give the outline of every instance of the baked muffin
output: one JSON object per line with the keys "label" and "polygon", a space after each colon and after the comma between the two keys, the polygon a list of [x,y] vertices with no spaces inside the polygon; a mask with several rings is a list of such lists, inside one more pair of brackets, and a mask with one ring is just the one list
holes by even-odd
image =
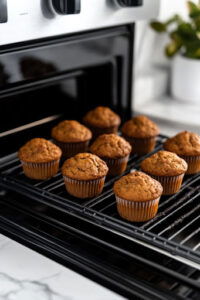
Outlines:
{"label": "baked muffin", "polygon": [[162,185],[160,183],[144,173],[142,172],[136,171],[120,178],[114,185],[114,193],[116,197],[117,205],[117,210],[121,217],[129,221],[138,222],[143,222],[153,218],[156,214],[158,210],[158,206],[161,195],[163,191]]}
{"label": "baked muffin", "polygon": [[181,187],[183,179],[188,167],[186,161],[179,157],[174,153],[166,151],[160,151],[145,159],[141,164],[141,169],[149,175],[160,182],[162,184],[163,188],[163,195],[167,195],[174,194],[179,191]]}
{"label": "baked muffin", "polygon": [[132,153],[135,153],[139,155],[143,155],[148,153],[154,150],[156,142],[156,137],[159,133],[159,129],[157,125],[155,123],[145,116],[141,115],[139,115],[124,123],[122,127],[122,134],[125,139],[132,145]]}
{"label": "baked muffin", "polygon": [[18,156],[22,164],[23,170],[26,176],[33,179],[39,179],[37,180],[47,179],[55,175],[58,171],[59,167],[59,163],[62,153],[61,149],[55,145],[51,142],[42,138],[34,138],[26,143],[25,145],[21,147],[18,153]]}
{"label": "baked muffin", "polygon": [[80,153],[75,156],[65,161],[62,168],[62,172],[66,188],[69,194],[79,198],[89,198],[94,197],[101,193],[103,188],[106,176],[108,172],[108,168],[105,162],[95,155],[88,153]]}
{"label": "baked muffin", "polygon": [[126,169],[128,160],[131,150],[131,146],[126,140],[119,136],[114,134],[106,134],[99,136],[92,145],[91,144],[90,151],[94,154],[95,154],[101,158],[105,161],[109,169],[109,175],[113,176],[122,174]]}
{"label": "baked muffin", "polygon": [[188,165],[188,169],[186,173],[187,174],[194,174],[200,172],[200,136],[197,134],[191,132],[185,131],[184,131],[171,138],[167,139],[163,146],[165,150],[167,150],[175,153],[186,161]]}
{"label": "baked muffin", "polygon": [[78,153],[87,151],[88,146],[90,141],[92,137],[92,134],[90,130],[86,127],[78,122],[74,120],[64,120],[52,129],[51,135],[57,145],[62,149],[63,155],[66,159],[77,154]]}
{"label": "baked muffin", "polygon": [[120,117],[109,108],[107,107],[100,106],[90,111],[84,116],[83,120],[84,124],[92,130],[93,136],[95,138],[100,135],[106,133],[117,133],[119,125],[120,125],[121,121]]}

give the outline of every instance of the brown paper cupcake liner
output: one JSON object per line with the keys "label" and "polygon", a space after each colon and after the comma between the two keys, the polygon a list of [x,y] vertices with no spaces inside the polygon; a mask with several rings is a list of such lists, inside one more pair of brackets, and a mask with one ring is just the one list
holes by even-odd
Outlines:
{"label": "brown paper cupcake liner", "polygon": [[188,165],[188,170],[187,168],[186,174],[195,174],[200,172],[200,156],[181,156],[181,158],[182,158],[186,161]]}
{"label": "brown paper cupcake liner", "polygon": [[163,188],[163,195],[171,195],[176,193],[180,190],[182,183],[184,175],[185,174],[183,174],[176,176],[156,176],[149,174],[151,177],[160,182]]}
{"label": "brown paper cupcake liner", "polygon": [[132,154],[144,155],[153,151],[155,147],[156,143],[156,137],[142,138],[132,138],[125,135],[122,136],[131,144],[132,148]]}
{"label": "brown paper cupcake liner", "polygon": [[117,208],[119,215],[123,218],[129,221],[136,222],[143,222],[147,221],[151,219],[157,214],[160,197],[156,199],[149,201],[142,201],[138,202],[134,201],[130,201],[120,198],[116,195]]}
{"label": "brown paper cupcake liner", "polygon": [[109,158],[102,158],[106,163],[109,169],[108,175],[113,176],[121,175],[126,169],[129,157],[129,155],[126,156],[122,158],[113,159]]}
{"label": "brown paper cupcake liner", "polygon": [[53,160],[55,161],[39,163],[34,163],[21,161],[23,170],[26,176],[32,179],[41,180],[47,179],[52,177],[57,174],[59,167],[59,161],[61,160]]}
{"label": "brown paper cupcake liner", "polygon": [[89,125],[91,124],[85,123],[87,127],[91,130],[93,135],[93,139],[92,140],[96,139],[99,135],[106,134],[110,134],[112,133],[117,134],[119,126],[112,126],[105,128],[101,128],[93,126]]}
{"label": "brown paper cupcake liner", "polygon": [[62,151],[62,153],[63,157],[68,158],[69,158],[76,155],[76,154],[84,152],[87,152],[89,143],[89,141],[80,142],[76,143],[66,143],[60,142],[56,140],[55,139],[55,143]]}
{"label": "brown paper cupcake liner", "polygon": [[90,198],[94,197],[98,195],[102,192],[104,186],[105,178],[106,177],[98,178],[100,179],[88,180],[78,180],[72,179],[66,176],[64,176],[64,180],[66,189],[68,193],[75,197],[84,199],[85,198]]}

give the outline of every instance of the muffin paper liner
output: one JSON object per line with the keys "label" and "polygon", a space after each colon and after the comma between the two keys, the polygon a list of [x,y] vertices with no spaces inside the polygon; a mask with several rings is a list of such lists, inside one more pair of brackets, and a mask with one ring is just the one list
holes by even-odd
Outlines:
{"label": "muffin paper liner", "polygon": [[129,221],[136,222],[143,222],[147,221],[151,219],[157,214],[160,197],[156,199],[149,201],[142,201],[138,202],[134,201],[130,201],[120,198],[119,197],[115,195],[116,196],[117,208],[119,215],[123,218]]}
{"label": "muffin paper liner", "polygon": [[89,125],[91,124],[85,123],[88,128],[92,131],[93,136],[93,140],[95,139],[100,135],[105,134],[109,134],[113,133],[117,134],[119,126],[113,126],[105,128],[102,128]]}
{"label": "muffin paper liner", "polygon": [[107,158],[102,157],[102,158],[106,163],[109,169],[108,175],[113,176],[121,175],[126,169],[129,157],[129,155],[126,156],[122,158],[115,159]]}
{"label": "muffin paper liner", "polygon": [[68,158],[69,158],[79,153],[86,152],[87,152],[89,143],[89,140],[87,141],[75,143],[68,143],[60,142],[56,140],[55,139],[55,143],[62,151],[62,153],[63,157]]}
{"label": "muffin paper liner", "polygon": [[84,199],[85,198],[90,198],[94,197],[98,195],[102,192],[104,185],[105,180],[105,176],[98,179],[90,180],[80,180],[72,179],[66,176],[64,176],[64,180],[66,189],[68,193],[75,197]]}
{"label": "muffin paper liner", "polygon": [[156,143],[156,136],[147,138],[135,138],[129,137],[125,135],[122,136],[131,144],[132,148],[132,154],[144,155],[153,151],[155,147]]}
{"label": "muffin paper liner", "polygon": [[37,163],[33,163],[21,161],[23,170],[26,176],[32,179],[41,180],[50,178],[57,174],[59,168],[59,164],[60,160],[56,160],[49,162]]}
{"label": "muffin paper liner", "polygon": [[186,174],[195,174],[200,172],[200,156],[179,156],[182,158],[187,162],[188,166],[188,171],[187,169]]}
{"label": "muffin paper liner", "polygon": [[183,174],[176,176],[156,176],[149,174],[151,177],[160,182],[163,188],[163,195],[169,195],[177,193],[180,189],[182,184],[183,178],[185,174]]}

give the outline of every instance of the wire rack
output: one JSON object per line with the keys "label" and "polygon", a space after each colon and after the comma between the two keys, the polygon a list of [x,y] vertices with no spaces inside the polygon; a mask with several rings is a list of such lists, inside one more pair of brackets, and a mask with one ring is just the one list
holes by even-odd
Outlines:
{"label": "wire rack", "polygon": [[[136,238],[150,244],[163,249],[174,255],[178,255],[193,261],[200,263],[200,174],[189,176],[185,176],[181,190],[176,194],[172,196],[162,196],[160,202],[158,213],[154,219],[144,223],[132,223],[124,220],[117,214],[116,203],[112,188],[114,183],[119,177],[112,178],[106,181],[102,194],[94,198],[85,200],[75,198],[69,195],[66,191],[61,173],[59,173],[54,177],[48,180],[42,181],[34,181],[29,179],[24,176],[20,163],[15,154],[3,159],[0,166],[1,173],[0,180],[0,185],[6,188],[17,192],[37,201],[57,209],[64,211],[72,211],[76,214],[82,214],[91,221],[108,230],[113,230],[118,234],[122,234],[130,238]],[[134,169],[139,169],[141,161],[149,155],[140,158],[135,155],[130,157],[125,174]],[[154,153],[162,148],[163,141],[167,138],[164,136],[159,136]]]}

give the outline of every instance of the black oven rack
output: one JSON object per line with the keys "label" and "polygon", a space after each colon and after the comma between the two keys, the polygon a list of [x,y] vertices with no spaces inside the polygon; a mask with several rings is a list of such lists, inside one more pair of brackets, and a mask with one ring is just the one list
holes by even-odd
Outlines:
{"label": "black oven rack", "polygon": [[[153,219],[145,223],[130,223],[120,218],[117,212],[114,195],[112,189],[113,184],[117,177],[107,180],[102,195],[89,200],[76,199],[67,194],[64,185],[62,177],[60,173],[53,178],[48,180],[35,182],[25,177],[22,171],[19,161],[16,157],[16,153],[8,157],[3,159],[0,167],[1,171],[0,181],[0,185],[7,189],[17,192],[38,202],[46,205],[54,209],[77,215],[81,218],[85,218],[91,222],[108,231],[113,231],[118,235],[123,235],[128,239],[135,238],[169,252],[175,256],[183,257],[195,262],[200,263],[200,230],[199,226],[200,212],[200,175],[186,176],[182,188],[176,195],[170,196],[163,196],[161,199],[157,216]],[[134,155],[130,159],[126,173],[133,169],[139,169],[140,162],[147,156],[140,158]],[[155,152],[162,148],[162,144],[166,137],[161,135],[157,141],[157,145],[154,151]]]}
{"label": "black oven rack", "polygon": [[[80,273],[121,294],[129,299],[161,299],[190,299],[199,300],[200,290],[199,282],[200,276],[200,270],[181,263],[160,253],[155,253],[155,251],[143,247],[133,241],[127,241],[124,237],[116,238],[112,232],[105,234],[104,229],[95,228],[94,224],[87,225],[82,222],[77,227],[75,216],[65,212],[57,214],[53,218],[49,210],[44,207],[40,206],[35,211],[25,198],[22,206],[16,199],[16,205],[6,197],[6,201],[0,201],[1,206],[0,223],[1,232],[6,234],[11,238],[35,250]],[[134,248],[134,252],[124,250],[125,244],[129,250]],[[62,219],[67,217],[67,222]],[[85,232],[85,225],[87,229]]]}

